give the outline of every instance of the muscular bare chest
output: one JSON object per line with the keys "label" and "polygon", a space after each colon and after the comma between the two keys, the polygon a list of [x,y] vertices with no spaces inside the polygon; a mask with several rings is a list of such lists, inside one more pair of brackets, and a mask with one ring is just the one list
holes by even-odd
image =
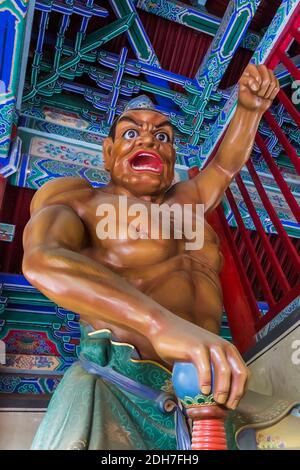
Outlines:
{"label": "muscular bare chest", "polygon": [[208,297],[220,296],[220,291],[218,275],[222,262],[222,258],[219,248],[218,238],[209,225],[205,222],[204,231],[204,243],[200,250],[187,250],[185,237],[174,236],[172,220],[170,218],[170,236],[166,236],[163,226],[156,227],[157,231],[155,238],[151,231],[153,220],[147,211],[149,207],[148,203],[144,204],[146,217],[144,223],[134,225],[136,232],[136,237],[129,236],[127,229],[136,217],[131,208],[136,201],[128,201],[125,215],[124,207],[120,207],[120,200],[114,196],[105,194],[101,197],[94,197],[87,201],[76,201],[72,205],[85,225],[87,237],[82,253],[100,263],[126,279],[137,288],[177,315],[197,323],[203,312],[210,308],[202,299],[202,289]]}
{"label": "muscular bare chest", "polygon": [[132,276],[135,271],[141,275],[144,271],[146,277],[150,276],[150,272],[155,272],[155,265],[164,271],[177,269],[191,271],[197,262],[204,264],[218,272],[222,261],[220,255],[218,238],[209,225],[205,222],[203,230],[204,234],[204,242],[200,249],[187,249],[188,244],[184,232],[180,233],[180,227],[177,222],[175,228],[173,214],[165,221],[163,212],[157,219],[157,212],[152,210],[154,205],[141,201],[104,193],[101,197],[93,197],[88,203],[76,201],[76,210],[80,216],[87,230],[88,238],[85,253],[103,263],[112,269]]}

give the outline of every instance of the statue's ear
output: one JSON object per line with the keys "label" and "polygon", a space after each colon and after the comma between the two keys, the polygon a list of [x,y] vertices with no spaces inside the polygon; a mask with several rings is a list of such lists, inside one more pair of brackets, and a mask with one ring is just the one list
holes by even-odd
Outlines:
{"label": "statue's ear", "polygon": [[113,141],[111,137],[108,137],[104,139],[103,144],[103,155],[104,165],[106,170],[109,171],[111,170],[112,160],[112,153]]}

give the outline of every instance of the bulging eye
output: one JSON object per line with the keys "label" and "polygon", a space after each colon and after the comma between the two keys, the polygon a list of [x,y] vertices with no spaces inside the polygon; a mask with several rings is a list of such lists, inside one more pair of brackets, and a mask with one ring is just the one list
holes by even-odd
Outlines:
{"label": "bulging eye", "polygon": [[155,135],[156,139],[160,141],[165,143],[170,141],[168,140],[170,140],[168,134],[163,132],[160,132]]}
{"label": "bulging eye", "polygon": [[133,129],[130,129],[126,131],[123,135],[124,138],[128,140],[135,139],[139,134],[137,130]]}

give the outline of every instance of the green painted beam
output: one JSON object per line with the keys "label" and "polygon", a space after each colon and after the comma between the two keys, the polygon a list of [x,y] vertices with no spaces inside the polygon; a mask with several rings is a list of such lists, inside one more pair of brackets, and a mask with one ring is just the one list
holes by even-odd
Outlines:
{"label": "green painted beam", "polygon": [[27,101],[31,99],[42,89],[50,85],[55,83],[62,73],[79,64],[80,61],[83,55],[88,53],[128,30],[135,17],[135,13],[131,13],[120,19],[90,34],[82,43],[80,50],[72,56],[66,58],[61,62],[60,67],[41,80],[23,97],[23,101]]}
{"label": "green painted beam", "polygon": [[0,40],[1,46],[0,99],[0,121],[1,125],[0,138],[0,160],[8,158],[11,140],[10,141],[13,124],[16,122],[16,106],[19,82],[21,72],[22,54],[23,44],[26,26],[28,7],[28,2],[24,0],[0,0]]}
{"label": "green painted beam", "polygon": [[[211,36],[215,36],[221,23],[221,18],[211,14],[205,9],[206,8],[188,5],[176,0],[137,0],[136,5],[138,9],[139,9],[177,23],[200,32]],[[241,46],[248,49],[253,50],[257,47],[261,39],[261,35],[255,32],[247,31],[246,35],[242,42]]]}
{"label": "green painted beam", "polygon": [[203,91],[201,96],[190,96],[190,103],[197,107],[197,112],[193,124],[193,134],[190,141],[192,145],[197,145],[199,138],[199,133],[204,117],[204,111],[209,102],[211,94],[219,85],[234,55],[246,34],[248,27],[256,12],[261,0],[231,0],[227,8],[218,30],[203,60],[195,77]]}

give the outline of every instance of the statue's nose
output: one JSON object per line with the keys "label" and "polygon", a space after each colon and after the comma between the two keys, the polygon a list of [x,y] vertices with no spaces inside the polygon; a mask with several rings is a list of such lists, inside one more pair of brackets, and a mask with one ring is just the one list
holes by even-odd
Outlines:
{"label": "statue's nose", "polygon": [[137,145],[141,146],[154,147],[155,147],[156,140],[154,136],[150,133],[148,133],[140,136],[137,140]]}

